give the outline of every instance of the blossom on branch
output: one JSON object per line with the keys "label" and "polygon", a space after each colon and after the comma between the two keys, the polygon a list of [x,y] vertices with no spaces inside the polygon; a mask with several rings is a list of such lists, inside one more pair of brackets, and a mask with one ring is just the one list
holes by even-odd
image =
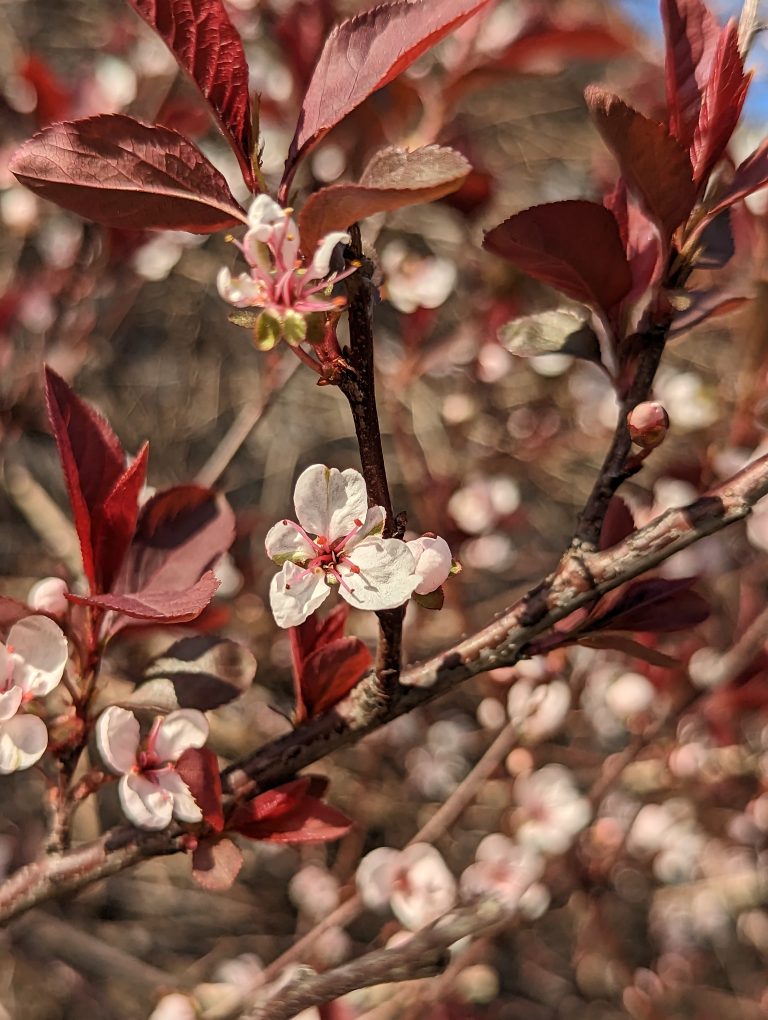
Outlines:
{"label": "blossom on branch", "polygon": [[192,709],[181,709],[156,719],[145,742],[141,743],[139,722],[133,713],[118,706],[111,706],[100,715],[96,729],[97,743],[102,759],[113,772],[120,775],[119,796],[124,813],[133,824],[143,829],[158,830],[166,828],[173,817],[183,822],[201,822],[203,815],[189,788],[175,768],[175,764],[186,750],[204,746],[210,728],[202,712]]}
{"label": "blossom on branch", "polygon": [[65,636],[56,623],[44,616],[29,616],[11,627],[6,645],[0,644],[0,775],[28,768],[40,759],[48,745],[48,733],[45,723],[38,717],[24,712],[24,708],[32,699],[45,696],[59,685],[68,659],[68,648]]}
{"label": "blossom on branch", "polygon": [[415,842],[401,851],[386,847],[377,848],[365,856],[358,866],[356,878],[359,893],[365,905],[371,909],[382,910],[388,905],[401,923],[410,930],[415,931],[435,921],[454,906],[457,896],[456,882],[438,850],[429,844]]}
{"label": "blossom on branch", "polygon": [[342,470],[314,464],[303,472],[296,483],[294,501],[298,523],[284,519],[270,529],[265,540],[266,553],[283,568],[270,585],[270,604],[277,623],[284,628],[298,626],[317,610],[333,588],[337,588],[344,599],[355,608],[378,611],[396,608],[407,601],[422,581],[413,555],[404,541],[381,538],[386,516],[383,506],[369,507],[365,482],[361,474],[353,469]]}
{"label": "blossom on branch", "polygon": [[329,296],[333,284],[353,273],[358,266],[352,266],[339,273],[330,273],[330,262],[334,248],[341,242],[349,242],[350,236],[344,232],[331,232],[321,239],[309,264],[304,266],[299,254],[300,245],[298,228],[288,209],[284,209],[267,195],[261,194],[252,203],[248,216],[249,228],[241,244],[235,241],[249,264],[249,272],[233,277],[229,269],[223,267],[218,274],[217,285],[222,298],[240,309],[254,308],[262,310],[254,322],[254,340],[261,350],[271,350],[281,338],[295,346],[305,341],[308,333],[307,315],[335,311],[344,306],[345,298]]}

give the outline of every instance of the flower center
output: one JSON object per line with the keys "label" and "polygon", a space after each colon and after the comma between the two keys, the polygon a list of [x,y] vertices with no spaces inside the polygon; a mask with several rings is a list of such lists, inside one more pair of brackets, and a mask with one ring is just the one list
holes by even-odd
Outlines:
{"label": "flower center", "polygon": [[347,546],[363,527],[363,522],[356,517],[353,522],[354,526],[349,533],[332,540],[327,536],[319,535],[313,540],[299,525],[291,521],[283,522],[294,527],[313,548],[315,555],[309,561],[297,580],[301,580],[310,574],[322,570],[325,574],[327,584],[337,584],[351,594],[353,590],[341,575],[339,568],[343,566],[352,574],[360,574],[360,568],[352,560],[345,550]]}

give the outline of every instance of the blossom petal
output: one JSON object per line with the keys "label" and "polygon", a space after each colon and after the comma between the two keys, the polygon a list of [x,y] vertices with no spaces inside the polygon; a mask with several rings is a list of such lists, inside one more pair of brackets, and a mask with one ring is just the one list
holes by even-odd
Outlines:
{"label": "blossom petal", "polygon": [[44,616],[30,616],[19,621],[10,630],[7,642],[16,657],[12,679],[26,693],[36,696],[45,696],[60,683],[68,658],[67,640],[61,629],[55,622]]}
{"label": "blossom petal", "polygon": [[224,300],[240,308],[251,307],[263,307],[268,301],[268,295],[264,283],[259,280],[255,280],[249,275],[243,272],[234,278],[229,269],[225,267],[220,270],[217,276],[217,288],[220,295]]}
{"label": "blossom petal", "polygon": [[278,626],[285,628],[299,626],[319,607],[329,594],[329,588],[325,581],[325,576],[322,571],[305,573],[298,565],[288,562],[283,567],[281,572],[275,575],[270,586],[270,605]]}
{"label": "blossom petal", "polygon": [[17,713],[22,701],[23,695],[22,689],[15,685],[10,687],[7,691],[0,693],[0,722],[4,722],[12,718]]}
{"label": "blossom petal", "polygon": [[452,557],[450,549],[446,541],[438,536],[432,537],[426,535],[406,543],[416,562],[416,572],[419,577],[419,583],[415,590],[416,594],[425,595],[434,591],[442,585],[449,575],[452,564]]}
{"label": "blossom petal", "polygon": [[370,537],[380,537],[386,520],[386,512],[384,508],[379,506],[373,506],[368,509],[360,529],[349,541],[344,544],[344,552],[347,554],[364,540]]}
{"label": "blossom petal", "polygon": [[169,713],[162,721],[155,734],[153,748],[159,759],[164,762],[175,762],[186,749],[203,747],[208,737],[209,727],[206,717],[201,711],[194,709],[180,709]]}
{"label": "blossom petal", "polygon": [[30,715],[18,715],[0,724],[0,774],[7,774],[28,768],[37,762],[45,752],[48,742],[48,734],[46,726],[40,718]]}
{"label": "blossom petal", "polygon": [[127,773],[121,779],[119,785],[119,795],[122,807],[126,816],[135,826],[150,830],[158,830],[166,828],[170,823],[172,817],[174,800],[170,792],[138,773]]}
{"label": "blossom petal", "polygon": [[349,243],[351,239],[349,234],[344,232],[331,232],[323,237],[319,242],[311,263],[307,269],[306,280],[322,279],[329,275],[331,257],[334,249],[339,242]]}
{"label": "blossom petal", "polygon": [[368,507],[367,494],[364,478],[358,471],[351,469],[343,471],[317,464],[306,469],[298,478],[295,489],[294,498],[297,519],[306,531],[317,536],[323,536],[333,541],[350,533],[355,526],[355,520],[364,521]]}
{"label": "blossom petal", "polygon": [[356,876],[357,889],[366,907],[376,910],[382,910],[388,905],[400,864],[401,852],[388,847],[379,847],[364,856],[357,867]]}
{"label": "blossom petal", "polygon": [[[250,205],[247,216],[250,229],[257,231],[273,227],[282,221],[285,215],[284,209],[268,195],[262,193],[257,196]],[[272,234],[267,232],[262,240],[267,240]]]}
{"label": "blossom petal", "polygon": [[369,537],[354,548],[351,557],[352,563],[360,572],[352,571],[349,561],[340,565],[339,572],[350,590],[341,585],[340,592],[346,601],[358,608],[377,611],[395,608],[408,601],[420,580],[415,572],[415,560],[404,542],[394,539],[381,539]]}
{"label": "blossom petal", "polygon": [[189,788],[178,773],[173,768],[156,773],[157,781],[161,788],[171,794],[173,801],[173,816],[182,822],[200,822],[203,817],[201,809],[193,797]]}
{"label": "blossom petal", "polygon": [[302,534],[292,522],[284,520],[274,525],[266,535],[265,544],[267,555],[280,566],[289,561],[302,565],[306,563],[316,555],[315,547]]}
{"label": "blossom petal", "polygon": [[96,727],[96,739],[99,752],[103,761],[114,773],[121,774],[129,772],[135,765],[140,736],[140,729],[138,721],[132,712],[117,706],[110,706],[99,717]]}

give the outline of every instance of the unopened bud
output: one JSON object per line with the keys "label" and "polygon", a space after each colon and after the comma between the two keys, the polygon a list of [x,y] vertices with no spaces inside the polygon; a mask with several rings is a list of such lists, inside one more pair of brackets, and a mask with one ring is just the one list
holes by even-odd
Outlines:
{"label": "unopened bud", "polygon": [[637,405],[627,416],[627,422],[632,442],[643,449],[650,450],[660,445],[665,438],[670,424],[669,416],[662,404],[656,401],[646,401]]}
{"label": "unopened bud", "polygon": [[35,583],[27,596],[27,601],[31,608],[58,616],[63,616],[67,611],[69,604],[65,596],[69,590],[67,584],[64,580],[54,577],[47,577]]}

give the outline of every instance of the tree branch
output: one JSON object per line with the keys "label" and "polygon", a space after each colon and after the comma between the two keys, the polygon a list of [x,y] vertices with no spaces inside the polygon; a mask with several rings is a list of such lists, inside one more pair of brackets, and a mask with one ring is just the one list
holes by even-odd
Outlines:
{"label": "tree branch", "polygon": [[333,1000],[351,991],[379,984],[406,981],[431,977],[441,973],[450,962],[449,947],[459,940],[497,926],[506,916],[504,909],[494,901],[485,900],[473,907],[456,911],[441,918],[433,925],[414,934],[407,942],[394,948],[377,950],[330,971],[320,974],[312,972],[300,975],[274,998],[242,1015],[244,1020],[287,1020],[306,1008]]}
{"label": "tree branch", "polygon": [[[468,678],[492,668],[509,665],[525,657],[526,647],[533,639],[578,608],[652,568],[684,548],[746,517],[756,502],[768,493],[768,454],[751,463],[738,474],[685,508],[671,509],[609,550],[594,553],[566,552],[557,569],[490,625],[439,655],[405,670],[391,698],[383,698],[377,678],[368,676],[331,711],[296,728],[293,732],[266,745],[247,759],[223,771],[224,791],[243,798],[286,782],[302,769],[334,750],[355,743],[367,733],[450,690]],[[46,857],[19,870],[0,889],[0,923],[45,900],[69,893],[149,857],[180,851],[178,828],[149,834],[123,827],[65,854]]]}

